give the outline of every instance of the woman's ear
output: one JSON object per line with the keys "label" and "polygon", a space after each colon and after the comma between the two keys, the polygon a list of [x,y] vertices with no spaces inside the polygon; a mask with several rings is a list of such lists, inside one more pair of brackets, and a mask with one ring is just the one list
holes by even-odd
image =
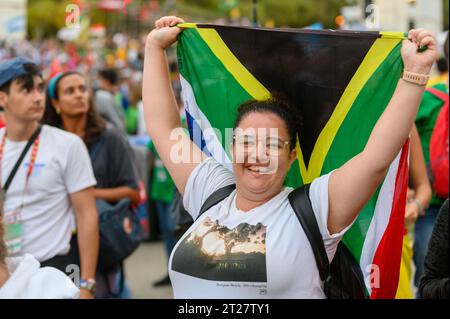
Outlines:
{"label": "woman's ear", "polygon": [[295,147],[290,153],[289,156],[289,164],[290,162],[289,167],[290,167],[297,158],[297,152]]}
{"label": "woman's ear", "polygon": [[61,113],[60,102],[58,100],[54,99],[52,99],[51,102],[51,104],[55,110],[57,114],[60,114]]}

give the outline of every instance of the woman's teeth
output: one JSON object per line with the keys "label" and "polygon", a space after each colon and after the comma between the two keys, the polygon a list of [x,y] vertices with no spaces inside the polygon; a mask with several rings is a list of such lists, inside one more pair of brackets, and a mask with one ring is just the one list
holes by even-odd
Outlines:
{"label": "woman's teeth", "polygon": [[249,170],[253,172],[262,173],[268,173],[272,170],[268,167],[254,166],[249,166],[248,169]]}

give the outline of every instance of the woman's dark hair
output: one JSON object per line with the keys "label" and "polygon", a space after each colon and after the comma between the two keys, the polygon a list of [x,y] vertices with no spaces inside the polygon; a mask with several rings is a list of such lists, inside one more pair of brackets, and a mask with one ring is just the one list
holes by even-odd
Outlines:
{"label": "woman's dark hair", "polygon": [[436,62],[436,64],[437,68],[440,73],[444,73],[448,71],[448,67],[447,58],[444,57],[440,57]]}
{"label": "woman's dark hair", "polygon": [[106,68],[98,71],[98,75],[112,85],[117,85],[119,82],[119,75],[117,71],[115,69],[111,68]]}
{"label": "woman's dark hair", "polygon": [[238,113],[233,129],[235,130],[246,116],[252,113],[271,113],[278,116],[285,124],[289,135],[290,143],[289,142],[290,151],[294,149],[296,145],[297,133],[301,130],[302,122],[302,117],[300,112],[292,107],[290,105],[287,101],[282,98],[282,96],[277,97],[273,94],[271,95],[275,97],[263,101],[251,100],[246,102],[239,106]]}
{"label": "woman's dark hair", "polygon": [[[89,109],[87,114],[87,118],[85,131],[84,142],[88,148],[94,145],[104,130],[106,126],[105,121],[101,118],[96,110],[91,96],[89,103]],[[57,112],[53,105],[49,90],[47,90],[46,107],[44,115],[42,121],[43,124],[47,124],[53,126],[63,129],[63,125],[61,116]],[[78,75],[83,77],[80,73],[71,71],[65,73],[59,77],[55,84],[54,93],[54,99],[57,100],[59,99],[59,84],[62,79],[68,76],[73,75]]]}

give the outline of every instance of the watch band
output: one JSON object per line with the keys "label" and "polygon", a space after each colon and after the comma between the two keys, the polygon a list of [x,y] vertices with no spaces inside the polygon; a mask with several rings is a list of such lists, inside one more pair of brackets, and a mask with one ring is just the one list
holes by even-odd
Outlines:
{"label": "watch band", "polygon": [[96,283],[95,279],[91,278],[89,279],[80,279],[80,289],[84,289],[87,290],[93,294],[95,294],[96,287]]}
{"label": "watch band", "polygon": [[402,79],[408,82],[422,86],[424,86],[427,84],[430,77],[429,75],[416,73],[405,70],[404,71],[402,77]]}

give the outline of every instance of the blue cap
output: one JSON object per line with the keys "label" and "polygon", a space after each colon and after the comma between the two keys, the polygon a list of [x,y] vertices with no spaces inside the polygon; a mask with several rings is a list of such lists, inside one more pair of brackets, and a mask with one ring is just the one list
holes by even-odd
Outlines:
{"label": "blue cap", "polygon": [[0,87],[11,80],[27,74],[29,73],[24,69],[24,65],[28,64],[32,64],[37,65],[32,61],[23,57],[18,57],[11,59],[0,63]]}

